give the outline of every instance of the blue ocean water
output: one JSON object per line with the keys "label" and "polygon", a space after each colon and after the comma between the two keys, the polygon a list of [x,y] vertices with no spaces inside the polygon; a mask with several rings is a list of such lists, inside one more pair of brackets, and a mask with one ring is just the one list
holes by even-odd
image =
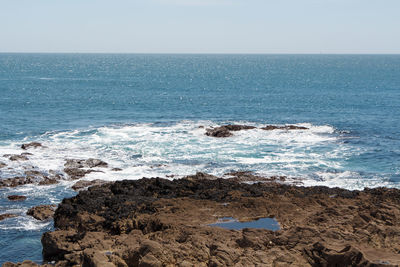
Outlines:
{"label": "blue ocean water", "polygon": [[[45,172],[53,170],[62,174],[65,158],[99,158],[123,170],[117,173],[108,169],[101,173],[92,173],[84,179],[133,179],[156,176],[165,177],[173,175],[179,177],[201,171],[219,175],[235,170],[250,170],[263,175],[287,175],[288,180],[302,184],[336,186],[352,189],[381,186],[400,187],[400,55],[134,55],[112,54],[0,54],[0,161],[8,166],[0,169],[0,179],[23,175],[25,170],[32,168]],[[64,198],[76,194],[69,188],[73,183],[67,180],[55,186],[26,186],[0,189],[0,213],[17,213],[19,217],[0,221],[0,264],[8,260],[17,261],[28,259],[41,260],[40,234],[52,229],[52,222],[39,222],[25,215],[28,208],[36,205],[58,203]],[[311,129],[302,131],[273,131],[253,130],[238,132],[231,138],[215,139],[204,135],[204,128],[225,123],[238,123],[262,126],[269,124],[299,124]],[[28,162],[11,162],[2,154],[21,153],[20,144],[31,141],[41,141],[47,148],[33,150]],[[6,197],[12,194],[23,194],[29,197],[25,202],[9,202]]]}

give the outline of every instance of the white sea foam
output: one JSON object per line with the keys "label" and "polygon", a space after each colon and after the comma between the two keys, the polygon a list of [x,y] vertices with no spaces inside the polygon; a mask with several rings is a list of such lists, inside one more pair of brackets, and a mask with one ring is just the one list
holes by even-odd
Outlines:
{"label": "white sea foam", "polygon": [[[341,134],[336,132],[332,126],[303,123],[297,126],[306,126],[310,130],[276,130],[268,131],[257,129],[239,131],[229,138],[214,138],[204,135],[205,128],[219,126],[211,121],[184,121],[174,124],[153,124],[147,123],[118,126],[111,126],[82,130],[59,132],[49,132],[39,137],[25,139],[24,142],[41,141],[46,148],[30,149],[33,154],[27,162],[12,162],[5,160],[12,170],[2,170],[4,176],[16,176],[32,166],[43,171],[54,170],[62,173],[66,158],[99,158],[109,163],[110,168],[98,168],[99,172],[90,173],[85,179],[103,179],[107,180],[136,179],[144,177],[166,177],[172,175],[179,177],[201,171],[217,175],[221,175],[232,170],[251,170],[264,175],[282,175],[305,178],[304,184],[319,184],[352,188],[358,185],[373,186],[376,182],[358,177],[356,172],[347,173],[343,164],[345,159],[360,152],[358,148],[352,147],[341,141]],[[21,153],[20,142],[15,142],[0,147],[0,154],[14,154]],[[261,127],[266,125],[244,122],[232,122],[240,124],[248,124]],[[332,169],[338,171],[329,177],[320,173],[329,173]],[[123,169],[119,172],[110,170],[116,167]]]}

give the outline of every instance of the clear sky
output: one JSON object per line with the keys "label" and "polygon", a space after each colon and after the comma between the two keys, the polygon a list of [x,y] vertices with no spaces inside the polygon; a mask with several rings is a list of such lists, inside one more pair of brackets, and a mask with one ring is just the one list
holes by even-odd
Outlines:
{"label": "clear sky", "polygon": [[98,52],[131,53],[396,53],[400,53],[400,0],[0,0],[0,52]]}

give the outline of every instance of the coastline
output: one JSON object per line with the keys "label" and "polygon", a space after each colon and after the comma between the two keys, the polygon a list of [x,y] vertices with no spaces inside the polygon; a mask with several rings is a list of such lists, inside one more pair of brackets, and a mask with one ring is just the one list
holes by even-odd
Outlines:
{"label": "coastline", "polygon": [[[302,187],[278,183],[274,181],[253,183],[249,184],[241,174],[230,179],[223,179],[210,175],[199,173],[182,179],[170,180],[156,178],[131,181],[125,180],[91,187],[87,190],[80,191],[77,196],[62,201],[54,215],[56,230],[44,234],[42,238],[44,260],[60,266],[82,265],[87,266],[244,266],[254,265],[275,266],[349,266],[398,266],[400,262],[400,204],[400,189],[381,188],[352,191],[336,188],[318,187]],[[279,222],[280,229],[276,231],[246,228],[239,230],[229,230],[209,225],[227,217],[232,217],[240,221],[250,221],[265,217],[274,218]],[[5,267],[21,265],[6,263]],[[33,263],[25,266],[38,266]]]}

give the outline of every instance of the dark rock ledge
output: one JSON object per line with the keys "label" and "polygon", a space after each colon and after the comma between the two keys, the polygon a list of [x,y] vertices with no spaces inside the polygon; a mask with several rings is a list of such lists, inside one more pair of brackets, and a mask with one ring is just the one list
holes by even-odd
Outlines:
{"label": "dark rock ledge", "polygon": [[[221,125],[223,126],[208,128],[206,130],[205,135],[213,137],[217,137],[220,138],[233,136],[233,131],[239,131],[244,130],[255,129],[256,127],[255,126],[241,125]],[[301,126],[291,125],[280,126],[274,125],[267,125],[267,126],[260,128],[260,129],[268,131],[277,130],[287,130],[285,131],[294,130],[308,130],[309,128]]]}
{"label": "dark rock ledge", "polygon": [[[45,233],[42,238],[44,258],[46,262],[56,262],[56,266],[372,266],[398,266],[400,259],[400,191],[396,189],[380,188],[357,191],[323,187],[299,187],[272,182],[246,184],[238,181],[255,178],[244,172],[229,174],[237,179],[224,179],[201,173],[181,179],[171,181],[159,178],[115,182],[91,187],[72,198],[63,200],[54,214],[55,231]],[[276,217],[282,229],[275,232],[263,229],[226,230],[222,228],[207,226],[223,217],[233,217],[242,222],[263,217]],[[21,266],[7,263],[6,267]],[[25,266],[36,266],[27,261]]]}

